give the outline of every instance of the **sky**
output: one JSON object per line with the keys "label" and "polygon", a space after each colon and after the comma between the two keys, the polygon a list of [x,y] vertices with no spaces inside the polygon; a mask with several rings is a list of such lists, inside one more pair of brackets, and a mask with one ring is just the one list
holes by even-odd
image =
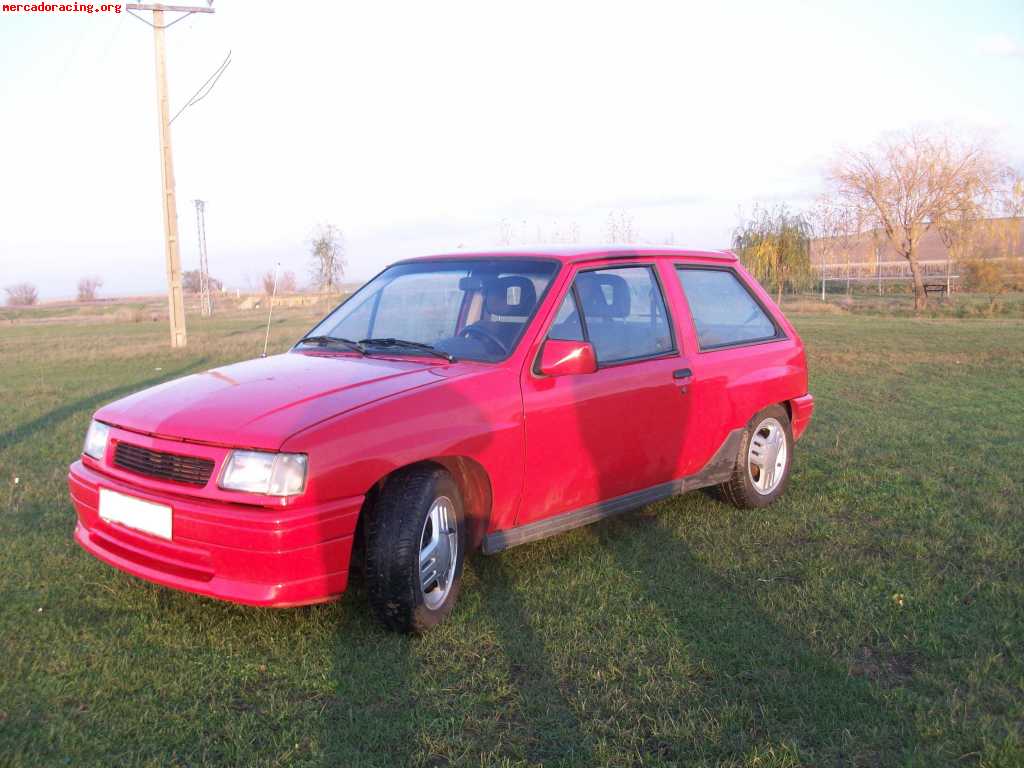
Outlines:
{"label": "sky", "polygon": [[[502,219],[510,222],[516,242],[549,239],[575,222],[584,241],[602,242],[609,213],[625,211],[640,242],[726,248],[741,213],[759,202],[807,206],[822,189],[824,167],[840,148],[867,145],[884,132],[931,124],[984,134],[1018,167],[1024,159],[1024,2],[996,2],[558,2],[278,2],[215,0],[215,14],[193,14],[166,31],[171,107],[176,112],[232,51],[232,63],[207,98],[182,113],[172,127],[183,268],[199,266],[193,199],[205,199],[210,274],[243,291],[276,265],[307,279],[309,237],[318,223],[330,222],[345,231],[349,280],[363,280],[399,257],[499,244]],[[0,13],[0,286],[34,281],[43,299],[71,297],[79,277],[95,274],[104,278],[103,296],[161,292],[166,285],[152,29],[127,13]]]}

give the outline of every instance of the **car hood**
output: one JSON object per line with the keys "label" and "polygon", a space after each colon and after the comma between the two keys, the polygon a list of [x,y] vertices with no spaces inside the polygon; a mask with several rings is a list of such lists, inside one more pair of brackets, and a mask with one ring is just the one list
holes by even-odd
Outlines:
{"label": "car hood", "polygon": [[96,419],[124,429],[163,437],[228,446],[277,450],[289,436],[328,418],[397,393],[450,378],[453,372],[435,373],[436,365],[422,361],[293,352],[229,365],[167,382],[111,403],[97,411]]}

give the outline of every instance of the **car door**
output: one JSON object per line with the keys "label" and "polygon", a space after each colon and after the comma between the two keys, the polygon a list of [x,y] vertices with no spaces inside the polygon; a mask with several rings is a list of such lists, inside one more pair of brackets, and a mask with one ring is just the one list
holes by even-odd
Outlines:
{"label": "car door", "polygon": [[664,279],[671,288],[669,294],[680,293],[672,304],[679,307],[680,333],[684,343],[691,352],[689,360],[693,375],[689,396],[694,407],[699,407],[700,428],[690,431],[684,451],[683,474],[699,472],[722,446],[730,433],[745,426],[755,413],[769,405],[782,402],[806,391],[806,374],[802,349],[785,318],[773,308],[772,300],[738,263],[712,263],[689,260],[672,264],[671,274]]}
{"label": "car door", "polygon": [[680,464],[681,438],[687,428],[689,410],[685,393],[687,379],[679,374],[684,368],[658,268],[654,263],[608,263],[578,268],[570,285],[557,300],[558,309],[544,337],[591,342],[599,364],[596,372],[552,377],[539,375],[532,359],[522,374],[526,440],[526,467],[524,488],[517,525],[523,525],[673,480]]}

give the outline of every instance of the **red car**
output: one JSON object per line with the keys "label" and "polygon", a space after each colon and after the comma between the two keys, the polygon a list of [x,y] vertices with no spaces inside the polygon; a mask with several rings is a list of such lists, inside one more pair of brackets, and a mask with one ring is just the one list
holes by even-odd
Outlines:
{"label": "red car", "polygon": [[714,486],[727,501],[744,508],[765,507],[785,492],[795,445],[813,414],[803,344],[793,327],[732,253],[644,247],[575,248],[453,254],[399,262],[384,270],[325,318],[287,353],[231,365],[165,383],[109,404],[94,414],[81,459],[70,466],[69,487],[79,517],[74,537],[88,552],[123,571],[166,586],[249,605],[294,606],[335,599],[345,591],[355,552],[361,556],[371,605],[383,624],[401,631],[423,631],[449,615],[456,600],[466,553],[477,548],[489,553],[543,538],[692,489]]}

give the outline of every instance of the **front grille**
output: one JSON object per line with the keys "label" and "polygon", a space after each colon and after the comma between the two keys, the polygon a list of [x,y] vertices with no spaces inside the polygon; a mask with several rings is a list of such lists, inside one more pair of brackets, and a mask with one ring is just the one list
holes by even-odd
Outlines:
{"label": "front grille", "polygon": [[205,486],[209,480],[215,464],[211,459],[200,458],[155,451],[122,442],[117,444],[113,463],[117,466],[136,473],[156,478],[198,486]]}

